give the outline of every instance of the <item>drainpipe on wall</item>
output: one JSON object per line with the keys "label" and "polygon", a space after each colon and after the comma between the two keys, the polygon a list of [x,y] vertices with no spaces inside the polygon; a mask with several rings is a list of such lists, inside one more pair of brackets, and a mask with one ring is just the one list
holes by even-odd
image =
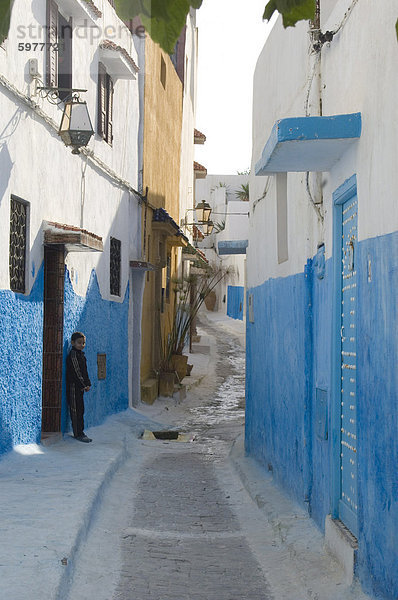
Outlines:
{"label": "drainpipe on wall", "polygon": [[312,406],[313,384],[313,305],[312,301],[313,281],[313,271],[312,267],[313,263],[312,259],[308,259],[304,270],[306,295],[305,300],[305,333],[304,340],[305,362],[305,375],[306,383],[304,409],[303,435],[304,439],[303,464],[304,498],[309,515],[311,515],[311,502],[313,479],[312,448]]}

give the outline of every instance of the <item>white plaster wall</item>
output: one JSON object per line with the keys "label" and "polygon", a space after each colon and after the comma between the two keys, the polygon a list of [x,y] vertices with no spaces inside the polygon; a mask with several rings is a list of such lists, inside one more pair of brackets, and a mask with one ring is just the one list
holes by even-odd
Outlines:
{"label": "white plaster wall", "polygon": [[[337,186],[353,173],[357,173],[358,185],[358,232],[360,240],[390,233],[398,229],[398,212],[396,204],[396,191],[398,184],[398,171],[396,167],[396,153],[398,129],[398,80],[397,76],[398,44],[394,27],[397,17],[397,1],[385,0],[378,10],[371,0],[362,0],[355,5],[349,18],[329,46],[325,46],[322,51],[323,77],[323,101],[325,114],[356,112],[362,112],[362,135],[357,147],[342,159],[330,175],[329,184],[325,191],[328,197]],[[347,2],[340,1],[327,23],[332,27],[343,19]]]}
{"label": "white plaster wall", "polygon": [[[332,254],[332,195],[334,190],[353,174],[357,173],[359,208],[359,239],[386,234],[397,230],[398,218],[395,201],[398,173],[395,167],[396,157],[398,80],[395,76],[398,52],[398,45],[395,33],[396,1],[386,0],[378,13],[370,0],[353,1],[347,0],[326,0],[321,18],[322,31],[339,29],[331,43],[323,46],[319,65],[311,52],[307,23],[301,23],[295,28],[283,29],[279,18],[259,57],[254,78],[252,173],[250,179],[251,212],[248,257],[248,286],[260,285],[267,278],[285,276],[303,271],[306,260],[315,254],[318,243],[325,242],[327,258]],[[322,94],[322,115],[362,112],[362,137],[341,158],[331,171],[322,174],[317,184],[315,172],[310,175],[310,189],[315,200],[323,195],[324,226],[320,222],[307,194],[305,173],[288,173],[288,261],[278,264],[276,229],[276,189],[274,177],[255,177],[254,169],[276,120],[283,118],[319,114],[318,90]]]}
{"label": "white plaster wall", "polygon": [[233,215],[233,213],[244,213],[249,212],[249,202],[237,200],[236,193],[240,188],[242,184],[247,184],[249,175],[234,175],[214,174],[196,181],[196,192],[197,202],[204,200],[209,203],[212,208],[211,220],[215,223],[221,223],[225,220],[225,229],[218,233],[213,233],[197,245],[205,252],[206,256],[210,262],[215,262],[230,270],[229,276],[224,279],[216,291],[220,301],[218,306],[219,310],[226,312],[226,305],[222,306],[222,299],[228,285],[245,286],[245,271],[244,264],[246,255],[226,255],[218,256],[217,247],[219,241],[248,239],[249,225],[249,219],[244,215]]}
{"label": "white plaster wall", "polygon": [[[242,184],[247,184],[249,180],[249,175],[235,175],[213,174],[203,179],[196,181],[196,194],[197,202],[204,201],[208,202],[212,209],[212,213],[210,218],[214,223],[222,224],[225,220],[225,229],[214,238],[214,234],[208,238],[213,244],[215,239],[220,240],[247,239],[248,230],[245,216],[240,220],[238,216],[230,218],[228,217],[229,213],[238,212],[249,212],[249,203],[237,200],[236,192],[240,190]],[[209,242],[202,242],[206,246]]]}
{"label": "white plaster wall", "polygon": [[[54,129],[15,95],[0,84],[0,288],[9,289],[8,255],[9,251],[9,196],[13,193],[29,203],[30,221],[29,248],[27,266],[27,293],[29,293],[43,258],[42,231],[42,220],[54,221],[83,228],[102,237],[104,242],[104,253],[69,253],[66,262],[73,278],[74,290],[81,295],[85,294],[92,269],[96,268],[102,296],[109,299],[109,235],[122,240],[122,287],[120,299],[112,297],[116,301],[123,301],[128,278],[128,258],[140,258],[129,254],[139,251],[139,239],[135,245],[130,239],[132,230],[139,236],[139,207],[135,197],[108,175],[96,167],[82,155],[76,156],[63,143]],[[95,135],[87,146],[111,169],[136,190],[138,165],[137,150],[138,116],[138,80],[118,80],[115,84],[113,121],[114,131],[114,142],[112,147]],[[104,16],[99,20],[103,37],[92,41],[87,37],[73,39],[73,86],[88,89],[84,97],[87,102],[94,130],[97,122],[97,81],[98,47],[101,39],[108,39],[111,25],[116,32],[121,32],[119,38],[113,37],[112,41],[125,47],[132,57],[137,58],[131,37],[108,2],[97,3]],[[35,57],[34,53],[18,51],[17,47],[20,24],[37,26],[45,20],[45,2],[30,3],[25,0],[16,0],[12,15],[12,24],[5,51],[0,51],[0,75],[6,79],[22,94],[30,94],[29,79],[23,72],[28,58]],[[59,125],[62,109],[50,105],[47,100],[35,98],[36,102],[46,114]],[[44,53],[39,53],[39,65],[44,68]]]}
{"label": "white plaster wall", "polygon": [[196,200],[199,202],[204,199],[206,201],[214,208],[216,200],[213,198],[213,194],[217,193],[217,190],[221,190],[219,193],[223,194],[225,189],[226,199],[227,202],[237,200],[235,193],[240,188],[241,184],[246,184],[249,179],[249,175],[242,175],[208,174],[206,178],[197,180],[196,183]]}
{"label": "white plaster wall", "polygon": [[[250,179],[250,216],[247,270],[248,286],[258,285],[270,277],[283,277],[293,273],[302,271],[307,257],[314,252],[321,236],[315,211],[309,201],[305,183],[305,174],[289,174],[287,183],[288,227],[288,261],[278,264],[277,245],[276,185],[274,176],[264,177],[255,176],[255,165],[260,157],[276,120],[286,117],[302,116],[318,113],[319,106],[312,103],[312,90],[317,84],[316,62],[310,51],[308,22],[301,22],[294,28],[284,29],[280,18],[278,18],[258,59],[254,77],[253,102],[253,140],[252,165]],[[296,230],[300,230],[300,235],[296,235]]]}
{"label": "white plaster wall", "polygon": [[[194,157],[194,138],[195,116],[195,99],[197,76],[197,42],[196,11],[191,10],[187,17],[184,66],[185,70],[185,80],[183,92],[183,108],[181,142],[181,163],[179,197],[180,197],[180,219],[187,217],[188,222],[192,222],[193,211],[187,209],[192,209],[194,205],[194,189],[195,183],[193,167]],[[192,235],[189,227],[183,231],[192,241]]]}
{"label": "white plaster wall", "polygon": [[245,201],[230,201],[227,205],[227,210],[226,225],[224,230],[217,234],[217,241],[247,240],[249,231],[249,220],[248,216],[249,210],[249,203]]}

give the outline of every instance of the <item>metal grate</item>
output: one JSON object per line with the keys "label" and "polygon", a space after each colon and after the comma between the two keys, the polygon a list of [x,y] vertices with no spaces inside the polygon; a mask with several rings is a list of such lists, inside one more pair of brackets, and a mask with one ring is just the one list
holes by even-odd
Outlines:
{"label": "metal grate", "polygon": [[9,259],[10,287],[12,291],[23,293],[25,292],[25,274],[26,252],[27,216],[27,207],[25,203],[12,196],[10,208],[10,238]]}
{"label": "metal grate", "polygon": [[102,380],[106,379],[106,354],[104,353],[97,353],[97,376],[98,380]]}
{"label": "metal grate", "polygon": [[110,237],[110,293],[113,295],[120,296],[121,267],[121,241],[115,238]]}

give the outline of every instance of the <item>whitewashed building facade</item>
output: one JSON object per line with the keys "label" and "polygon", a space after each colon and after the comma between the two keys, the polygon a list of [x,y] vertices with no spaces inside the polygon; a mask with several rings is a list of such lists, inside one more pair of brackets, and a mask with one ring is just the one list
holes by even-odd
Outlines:
{"label": "whitewashed building facade", "polygon": [[[0,453],[19,443],[39,442],[43,434],[68,431],[68,417],[63,384],[63,371],[70,335],[78,329],[87,335],[86,354],[92,387],[85,397],[87,427],[100,423],[107,415],[127,408],[131,400],[133,371],[139,372],[139,365],[132,365],[133,313],[140,310],[140,297],[136,298],[131,283],[130,262],[141,258],[140,197],[137,193],[139,100],[137,79],[138,69],[132,35],[119,19],[109,0],[47,0],[32,3],[25,0],[15,0],[9,36],[0,48],[0,331],[3,343],[0,359]],[[81,100],[86,101],[94,132],[89,144],[76,155],[61,140],[57,133],[65,103],[51,104],[39,87],[78,89]]]}
{"label": "whitewashed building facade", "polygon": [[252,308],[247,324],[247,375],[246,450],[271,470],[274,477],[309,512],[329,540],[336,537],[336,530],[342,523],[356,539],[357,549],[348,543],[352,557],[350,569],[374,597],[392,599],[398,597],[398,515],[396,463],[398,452],[397,357],[398,353],[397,308],[398,212],[395,201],[398,176],[396,166],[398,81],[396,75],[398,44],[395,30],[397,3],[387,0],[377,7],[369,0],[320,0],[320,21],[310,25],[305,21],[285,31],[278,19],[258,59],[254,80],[253,142],[248,259],[248,301]]}

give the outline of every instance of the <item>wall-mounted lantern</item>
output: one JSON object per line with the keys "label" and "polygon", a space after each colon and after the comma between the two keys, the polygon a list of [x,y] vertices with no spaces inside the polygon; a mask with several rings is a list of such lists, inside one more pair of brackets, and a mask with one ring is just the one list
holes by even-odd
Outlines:
{"label": "wall-mounted lantern", "polygon": [[86,146],[94,133],[86,102],[81,100],[78,93],[88,91],[83,89],[77,89],[61,88],[40,86],[36,88],[41,98],[46,98],[51,104],[58,105],[64,102],[64,108],[59,129],[58,134],[64,142],[66,146],[72,146],[72,154],[79,154],[79,148]]}
{"label": "wall-mounted lantern", "polygon": [[58,134],[67,146],[73,146],[72,154],[79,154],[80,148],[86,146],[94,132],[91,122],[86,102],[80,101],[77,97],[70,100],[66,101]]}
{"label": "wall-mounted lantern", "polygon": [[189,223],[186,215],[181,221],[181,226],[186,228],[196,226],[196,227],[200,226],[204,235],[210,235],[213,229],[214,225],[212,221],[210,221],[210,215],[212,210],[209,204],[203,200],[197,204],[195,208],[186,210],[186,214],[190,211],[194,211],[196,214],[196,222]]}
{"label": "wall-mounted lantern", "polygon": [[207,222],[203,223],[202,228],[203,226],[203,232],[205,236],[209,235],[212,233],[214,226],[214,225],[213,221],[209,220]]}
{"label": "wall-mounted lantern", "polygon": [[209,204],[203,200],[199,203],[198,203],[194,210],[195,210],[197,218],[199,224],[207,223],[209,221],[211,212],[212,210]]}

